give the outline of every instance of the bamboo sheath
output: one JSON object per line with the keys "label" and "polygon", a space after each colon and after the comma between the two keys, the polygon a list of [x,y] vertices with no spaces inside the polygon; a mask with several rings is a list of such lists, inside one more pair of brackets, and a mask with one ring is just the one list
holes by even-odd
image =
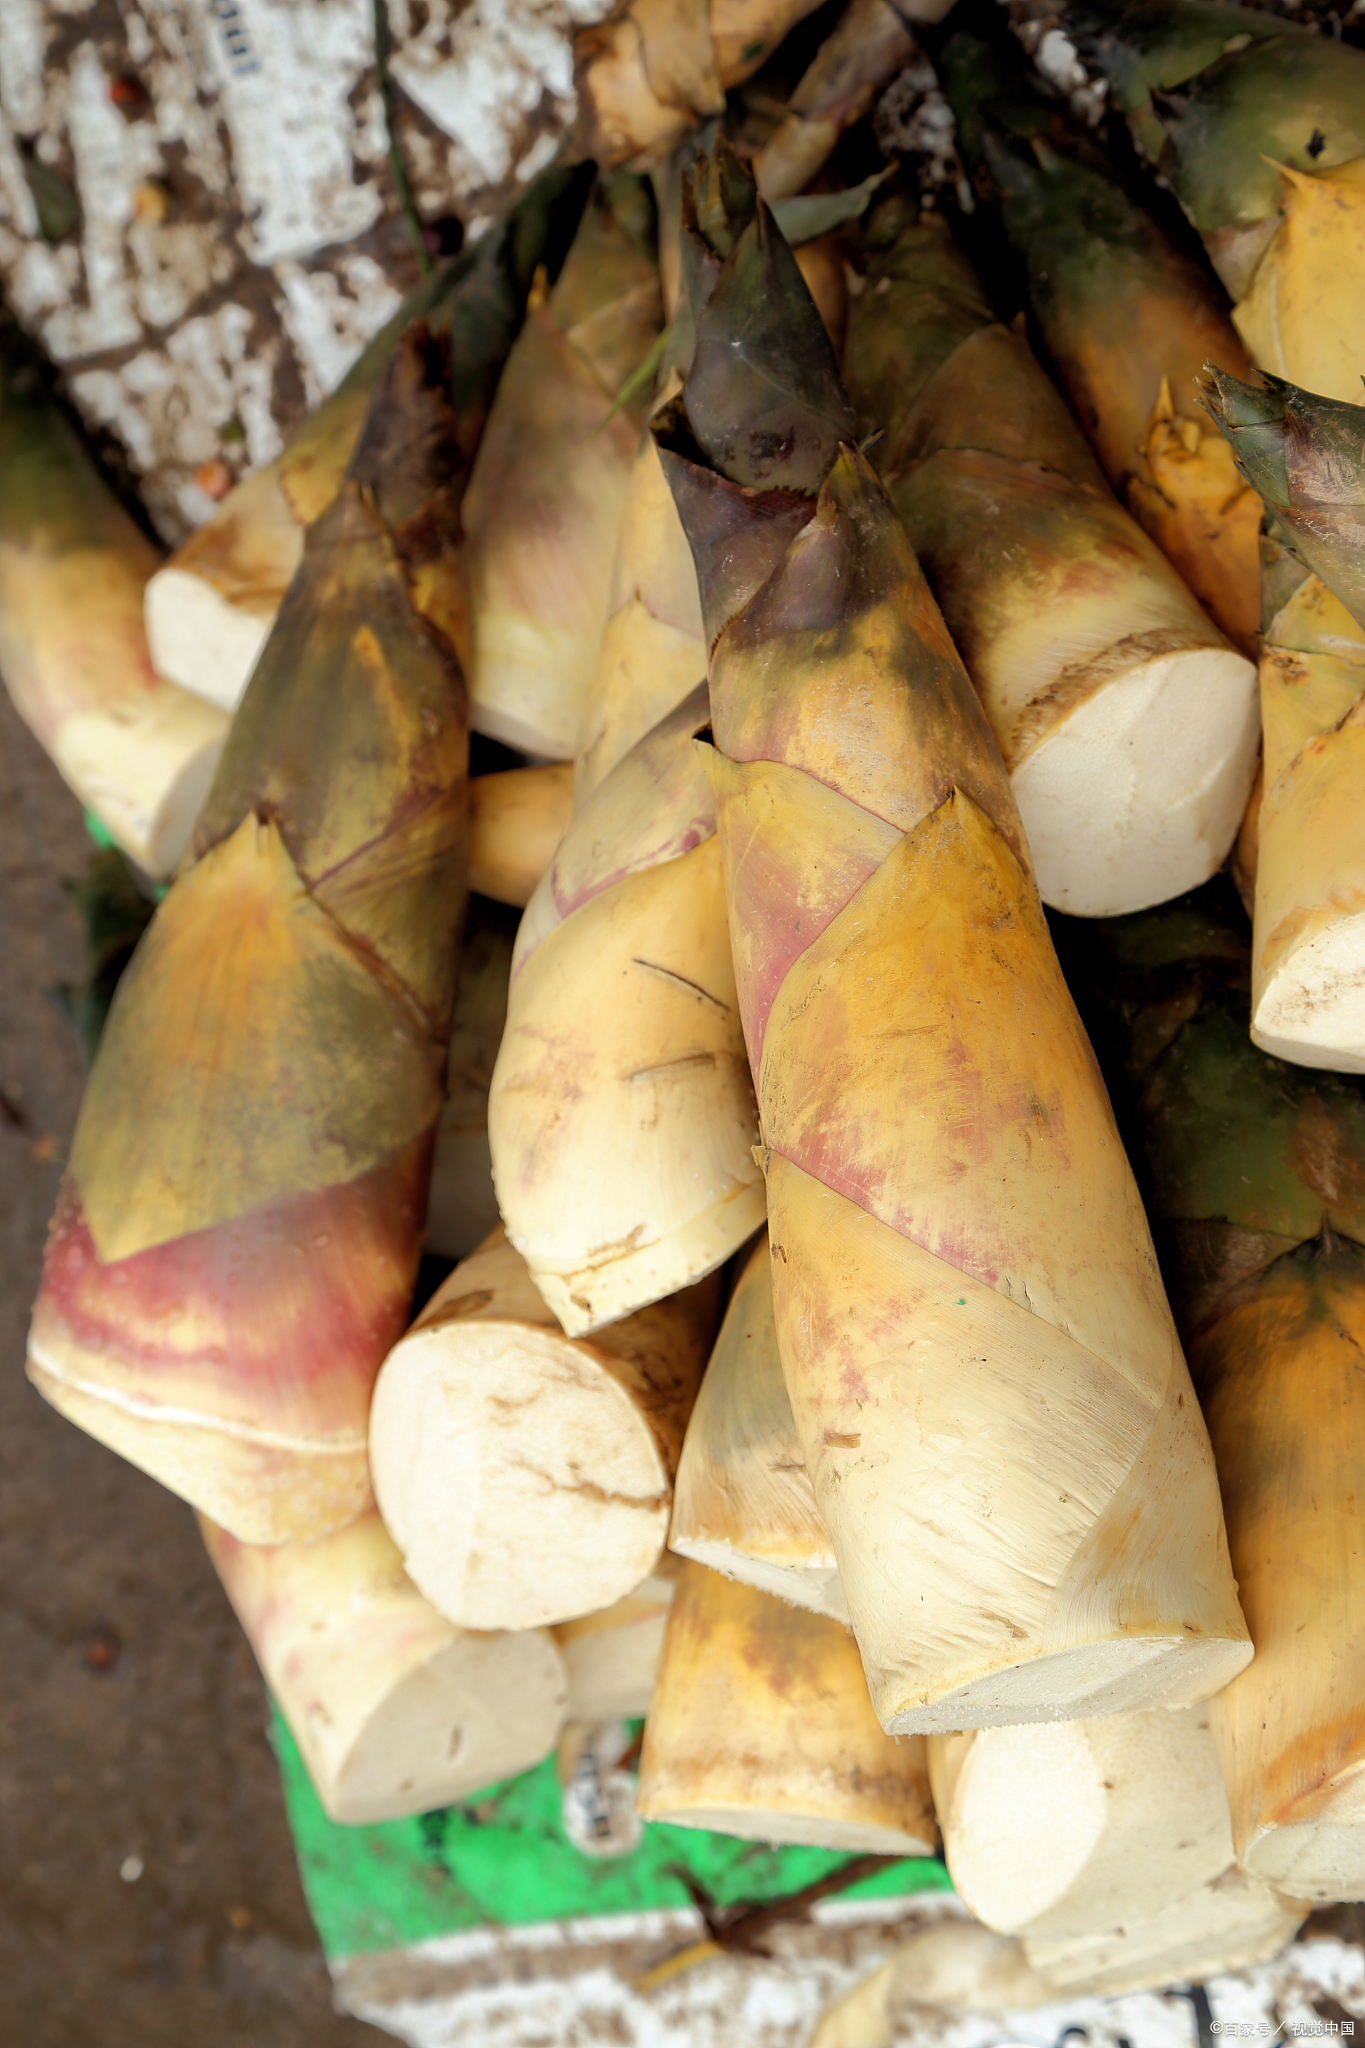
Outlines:
{"label": "bamboo sheath", "polygon": [[769,1248],[765,1231],[748,1258],[729,1306],[688,1425],[676,1476],[668,1547],[674,1552],[792,1604],[849,1624],[849,1617],[830,1538],[820,1516],[802,1455],[782,1371],[774,1319]]}
{"label": "bamboo sheath", "polygon": [[143,590],[159,556],[107,488],[74,430],[55,405],[32,352],[11,325],[0,328],[0,673],[14,705],[80,801],[98,818],[125,853],[152,877],[166,875],[182,854],[213,773],[227,728],[226,719],[153,672],[142,621]]}
{"label": "bamboo sheath", "polygon": [[446,1622],[417,1592],[373,1507],[347,1528],[315,1543],[264,1547],[245,1545],[207,1521],[201,1522],[207,1548],[330,1818],[341,1823],[364,1824],[430,1811],[532,1767],[555,1748],[568,1706],[569,1686],[563,1660],[547,1631],[473,1634]]}
{"label": "bamboo sheath", "polygon": [[844,446],[849,414],[805,288],[761,205],[700,319],[694,372],[661,435],[664,464],[695,553],[710,638],[712,745],[704,753],[716,800],[740,1007],[760,1100],[778,1344],[804,1458],[834,1549],[879,1719],[892,1733],[941,1730],[1191,1701],[1221,1687],[1251,1656],[1232,1583],[1211,1456],[1105,1093],[1047,937],[1008,783],[982,713],[892,510],[866,463]]}
{"label": "bamboo sheath", "polygon": [[499,1204],[507,1230],[545,1301],[569,1335],[578,1337],[696,1281],[728,1258],[763,1221],[763,1181],[751,1155],[758,1124],[739,1022],[713,802],[690,738],[707,715],[704,685],[629,753],[580,811],[529,904],[518,935],[507,1021],[489,1096],[488,1127]]}
{"label": "bamboo sheath", "polygon": [[1257,494],[1238,475],[1230,451],[1200,408],[1196,382],[1209,364],[1245,377],[1249,363],[1217,282],[1128,191],[1112,161],[1067,116],[1063,103],[1030,83],[1018,48],[1006,34],[994,40],[962,31],[949,37],[937,64],[976,191],[996,211],[1012,248],[1026,266],[1029,300],[1045,351],[1112,487],[1232,643],[1255,659],[1260,621]]}
{"label": "bamboo sheath", "polygon": [[457,1268],[385,1361],[375,1388],[369,1431],[370,1468],[380,1509],[416,1585],[440,1612],[467,1628],[519,1628],[564,1621],[605,1608],[636,1588],[658,1566],[667,1534],[672,1476],[718,1315],[718,1285],[709,1280],[637,1312],[588,1339],[568,1339],[538,1294],[522,1261],[499,1230]]}
{"label": "bamboo sheath", "polygon": [[[913,59],[917,45],[901,11],[886,0],[851,0],[793,92],[785,116],[754,158],[753,173],[759,191],[770,202],[801,192],[822,168],[843,133],[867,113],[880,89]],[[913,14],[919,20],[936,19],[948,11],[949,0],[942,6]]]}
{"label": "bamboo sheath", "polygon": [[922,1738],[897,1742],[882,1731],[872,1710],[856,1645],[843,1626],[689,1562],[681,1567],[669,1617],[641,1755],[637,1811],[646,1819],[711,1829],[752,1839],[900,1856],[932,1854],[938,1843]]}
{"label": "bamboo sheath", "polygon": [[660,324],[659,270],[635,222],[645,197],[638,180],[622,175],[595,188],[560,276],[546,297],[535,291],[497,392],[471,477],[467,502],[471,720],[475,729],[539,756],[568,760],[574,752],[585,692],[596,665],[608,611],[613,553],[645,409],[639,401],[617,405],[618,392],[650,351]]}
{"label": "bamboo sheath", "polygon": [[1306,1900],[1365,1896],[1365,1627],[1359,1451],[1365,1417],[1358,1365],[1365,1318],[1365,1109],[1353,1082],[1287,1065],[1255,1049],[1246,1036],[1248,948],[1235,905],[1211,889],[1186,904],[1100,928],[1075,927],[1062,936],[1072,982],[1083,994],[1148,1187],[1149,1203],[1217,1460],[1232,1560],[1256,1658],[1209,1706],[1229,1798],[1237,1857],[1248,1873]]}
{"label": "bamboo sheath", "polygon": [[1365,311],[1365,53],[1278,15],[1221,5],[1172,4],[1170,0],[1068,0],[1062,19],[1084,58],[1103,72],[1139,146],[1182,203],[1234,302],[1233,318],[1256,366],[1340,401],[1359,396],[1359,342]]}
{"label": "bamboo sheath", "polygon": [[1158,549],[1116,502],[1066,407],[1019,336],[997,325],[974,273],[941,221],[894,195],[880,204],[867,227],[867,283],[851,312],[844,373],[858,414],[884,429],[872,452],[983,703],[1012,781],[1045,902],[1084,915],[1111,915],[1170,898],[1216,872],[1237,833],[1255,769],[1257,730],[1254,668],[1224,640]]}
{"label": "bamboo sheath", "polygon": [[[308,534],[303,560],[233,728],[185,867],[121,983],[87,1089],[51,1236],[28,1348],[31,1377],[61,1410],[250,1543],[317,1537],[354,1519],[370,1499],[364,1429],[374,1374],[403,1325],[418,1256],[464,903],[467,741],[464,683],[446,631],[458,609],[459,502],[467,466],[515,320],[518,289],[501,229],[448,305],[445,340],[419,325],[404,339],[375,395],[345,485]],[[519,261],[533,255],[541,202],[531,194],[519,218]]]}

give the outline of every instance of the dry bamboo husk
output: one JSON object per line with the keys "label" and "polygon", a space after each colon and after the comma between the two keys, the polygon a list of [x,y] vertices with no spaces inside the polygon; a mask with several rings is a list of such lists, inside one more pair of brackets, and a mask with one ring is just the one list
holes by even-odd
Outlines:
{"label": "dry bamboo husk", "polygon": [[[414,318],[444,326],[448,302],[457,297],[467,312],[472,297],[483,292],[486,318],[492,323],[485,344],[505,355],[516,335],[536,262],[553,258],[579,202],[563,173],[555,170],[538,180],[518,213],[530,232],[522,235],[501,225],[422,282],[363,352],[336,390],[310,416],[279,458],[233,488],[208,520],[149,578],[145,598],[146,632],[157,672],[229,713],[236,710],[300,560],[305,529],[335,500],[356,446],[374,388],[386,370],[400,336]],[[466,458],[473,455],[489,394],[481,407],[461,409],[461,445]]]}
{"label": "dry bamboo husk", "polygon": [[676,1576],[676,1564],[665,1555],[651,1575],[609,1608],[556,1626],[554,1635],[564,1661],[569,1683],[569,1721],[587,1726],[644,1716],[649,1712]]}
{"label": "dry bamboo husk", "polygon": [[473,1252],[499,1225],[488,1135],[488,1093],[505,1023],[514,938],[505,919],[473,898],[461,945],[459,982],[448,1041],[445,1099],[437,1125],[426,1216],[426,1248],[435,1255],[458,1261]]}
{"label": "dry bamboo husk", "polygon": [[688,1426],[676,1475],[669,1545],[675,1553],[793,1604],[850,1624],[831,1539],[819,1512],[801,1451],[783,1376],[773,1311],[769,1247],[765,1231],[748,1258],[728,1308]]}
{"label": "dry bamboo husk", "polygon": [[[918,46],[900,11],[887,0],[851,0],[791,95],[787,113],[755,157],[752,169],[758,189],[769,202],[800,193],[823,167],[842,134],[864,116],[885,84],[911,61]],[[918,20],[938,19],[948,11],[951,0],[936,8],[913,13]]]}
{"label": "dry bamboo husk", "polygon": [[757,1120],[739,1020],[713,804],[690,737],[707,716],[704,685],[629,753],[580,812],[529,904],[518,935],[506,1029],[489,1096],[488,1126],[500,1211],[537,1287],[567,1333],[578,1337],[686,1286],[722,1264],[763,1221],[763,1185],[752,1155]]}
{"label": "dry bamboo husk", "polygon": [[1329,397],[1352,401],[1359,396],[1359,340],[1365,316],[1365,53],[1276,14],[1225,6],[1172,4],[1172,0],[1067,0],[1061,18],[1084,58],[1104,73],[1140,147],[1183,205],[1233,300],[1233,318],[1257,366]]}
{"label": "dry bamboo husk", "polygon": [[1026,271],[1030,304],[1048,357],[1113,489],[1234,645],[1255,659],[1260,623],[1258,536],[1261,508],[1256,493],[1238,476],[1228,447],[1201,410],[1196,384],[1207,363],[1245,377],[1250,366],[1217,281],[1129,192],[1112,160],[1068,118],[1063,102],[1030,83],[1018,45],[1004,32],[994,39],[963,31],[951,35],[937,63],[977,195],[991,204]]}
{"label": "dry bamboo husk", "polygon": [[938,1844],[922,1738],[897,1742],[882,1731],[872,1710],[856,1644],[838,1621],[808,1612],[688,1561],[679,1570],[642,1749],[637,1809],[644,1819],[704,1828],[752,1839],[889,1855],[931,1855]]}
{"label": "dry bamboo husk", "polygon": [[948,1866],[958,1895],[976,1918],[996,1932],[1049,1939],[1101,1935],[1152,1917],[1221,1875],[1234,1860],[1228,1803],[1206,1705],[1060,1722],[1047,1726],[1001,1728],[929,1738],[929,1770]]}
{"label": "dry bamboo husk", "polygon": [[1353,1082],[1285,1064],[1256,1050],[1245,1033],[1249,966],[1245,929],[1225,884],[1168,911],[1062,935],[1071,979],[1090,1006],[1110,1080],[1127,1121],[1218,1465],[1231,1554],[1256,1658],[1209,1707],[1228,1792],[1236,1854],[1249,1873],[1303,1899],[1365,1897],[1365,1634],[1359,1566],[1362,1482],[1356,1449],[1365,1427],[1359,1360],[1365,1325],[1365,1107]]}
{"label": "dry bamboo husk", "polygon": [[316,1538],[352,1520],[370,1500],[364,1429],[374,1375],[405,1320],[418,1256],[464,903],[467,735],[464,681],[443,625],[456,605],[463,427],[487,405],[508,323],[492,318],[497,278],[477,270],[449,304],[448,346],[419,324],[403,341],[378,389],[343,490],[309,532],[303,561],[235,722],[185,866],[121,983],[86,1091],[51,1235],[29,1342],[29,1373],[60,1410],[249,1543]]}
{"label": "dry bamboo husk", "polygon": [[890,1732],[927,1732],[1191,1701],[1222,1686],[1251,1656],[1228,1564],[1212,1460],[1107,1099],[1051,949],[1007,779],[984,718],[894,513],[866,463],[844,444],[850,416],[810,300],[760,201],[701,319],[692,376],[660,436],[666,470],[695,553],[711,645],[709,750],[741,1014],[758,1085],[779,1351],[805,1460],[834,1548],[879,1719]]}
{"label": "dry bamboo husk", "polygon": [[571,818],[573,798],[573,774],[569,765],[553,763],[535,767],[506,770],[471,778],[470,787],[469,885],[472,891],[504,904],[523,908],[550,862]]}
{"label": "dry bamboo husk", "polygon": [[467,1628],[530,1627],[565,1621],[609,1606],[639,1585],[656,1568],[666,1541],[673,1471],[718,1314],[717,1285],[710,1280],[645,1309],[586,1340],[567,1338],[542,1301],[523,1262],[499,1230],[455,1270],[385,1361],[375,1388],[369,1432],[370,1469],[379,1506],[415,1583],[439,1611]]}
{"label": "dry bamboo husk", "polygon": [[1018,334],[998,326],[974,273],[941,220],[895,194],[878,206],[867,228],[867,284],[851,310],[844,374],[858,413],[886,430],[871,450],[987,712],[1014,788],[1045,903],[1082,915],[1112,915],[1167,899],[1206,879],[1222,864],[1240,823],[1256,764],[1255,669],[1221,635],[1155,545],[1116,502],[1072,417]]}
{"label": "dry bamboo husk", "polygon": [[641,181],[624,175],[596,187],[559,278],[548,294],[533,290],[524,327],[508,360],[473,469],[467,502],[471,718],[474,729],[539,756],[568,760],[574,752],[584,695],[596,665],[608,611],[613,555],[645,408],[638,399],[619,404],[617,395],[651,349],[661,318],[658,269],[636,216],[648,213]]}
{"label": "dry bamboo husk", "polygon": [[249,1546],[201,1519],[209,1555],[256,1654],[267,1683],[297,1742],[317,1794],[331,1820],[369,1825],[444,1806],[536,1765],[553,1750],[565,1718],[570,1691],[563,1660],[547,1631],[473,1634],[445,1621],[417,1592],[373,1507],[348,1528],[312,1544]]}
{"label": "dry bamboo husk", "polygon": [[159,556],[111,492],[51,395],[35,354],[10,323],[0,327],[0,674],[18,712],[52,759],[63,779],[127,855],[152,877],[165,876],[181,856],[208,788],[227,729],[227,720],[153,672],[142,622],[143,590]]}
{"label": "dry bamboo husk", "polygon": [[1308,1914],[1307,1904],[1287,1897],[1233,1865],[1210,1883],[1144,1921],[1136,1921],[1105,1934],[1073,1938],[1022,1940],[1028,1965],[1056,1986],[1055,1996],[1086,1994],[1108,1997],[1174,1983],[1195,1983],[1267,1961],[1290,1941]]}

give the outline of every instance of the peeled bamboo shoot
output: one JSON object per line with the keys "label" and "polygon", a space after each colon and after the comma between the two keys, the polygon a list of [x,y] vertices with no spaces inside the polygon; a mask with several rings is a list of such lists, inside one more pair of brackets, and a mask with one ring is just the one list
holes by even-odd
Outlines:
{"label": "peeled bamboo shoot", "polygon": [[844,374],[859,414],[884,429],[872,452],[985,708],[1013,783],[1045,903],[1082,915],[1112,915],[1167,899],[1206,879],[1222,864],[1240,823],[1256,766],[1256,671],[1222,638],[1158,548],[1116,502],[1065,405],[1019,335],[998,326],[974,273],[941,220],[895,195],[881,203],[869,223],[867,283],[851,313]]}
{"label": "peeled bamboo shoot", "polygon": [[370,1421],[370,1464],[377,1501],[414,1582],[440,1612],[469,1628],[531,1627],[593,1613],[631,1592],[656,1568],[666,1539],[673,1471],[716,1321],[717,1286],[709,1281],[647,1308],[587,1340],[569,1340],[544,1306],[522,1261],[499,1231],[456,1269],[386,1360],[376,1385]]}
{"label": "peeled bamboo shoot", "polygon": [[77,436],[50,396],[33,353],[9,324],[0,328],[0,672],[16,709],[55,763],[63,779],[133,861],[156,878],[169,873],[183,852],[213,774],[228,726],[225,718],[154,673],[142,625],[143,590],[159,556],[109,490]]}
{"label": "peeled bamboo shoot", "polygon": [[1217,282],[1128,191],[1112,161],[1067,119],[1062,103],[1031,86],[1012,39],[953,33],[937,63],[977,193],[995,207],[1011,245],[1026,266],[1030,302],[1047,354],[1112,487],[1232,642],[1254,659],[1260,620],[1257,495],[1238,477],[1229,450],[1200,411],[1195,382],[1209,362],[1242,377],[1250,368]]}
{"label": "peeled bamboo shoot", "polygon": [[644,194],[638,180],[624,177],[595,191],[559,278],[550,293],[535,292],[494,401],[470,483],[467,506],[471,718],[474,729],[538,755],[567,760],[574,752],[585,692],[596,665],[607,615],[614,550],[644,411],[639,401],[616,405],[618,392],[649,352],[661,319],[657,265],[641,246],[634,217]]}
{"label": "peeled bamboo shoot", "polygon": [[555,1747],[570,1699],[567,1673],[554,1641],[546,1631],[474,1634],[449,1624],[418,1594],[373,1507],[350,1527],[316,1543],[264,1547],[243,1545],[208,1521],[202,1524],[206,1546],[331,1819],[364,1825],[442,1807],[535,1765]]}
{"label": "peeled bamboo shoot", "polygon": [[676,1477],[669,1547],[678,1554],[796,1605],[848,1624],[849,1617],[830,1538],[819,1513],[799,1444],[777,1345],[767,1232],[749,1257],[726,1314],[687,1429]]}
{"label": "peeled bamboo shoot", "polygon": [[752,1839],[899,1856],[933,1854],[937,1841],[922,1737],[897,1742],[882,1731],[872,1710],[856,1644],[843,1626],[689,1562],[680,1568],[642,1750],[637,1810],[645,1819],[710,1829]]}
{"label": "peeled bamboo shoot", "polygon": [[1365,1397],[1359,1364],[1365,1339],[1365,1105],[1354,1082],[1287,1065],[1256,1050],[1245,1034],[1249,957],[1238,909],[1223,884],[1180,906],[1106,926],[1068,928],[1061,937],[1073,983],[1088,1004],[1116,1097],[1127,1119],[1218,1465],[1231,1554],[1256,1658],[1208,1707],[1227,1785],[1237,1857],[1250,1873],[1304,1899],[1365,1898],[1365,1467]]}
{"label": "peeled bamboo shoot", "polygon": [[1097,1935],[1150,1918],[1220,1875],[1234,1861],[1230,1817],[1207,1706],[1124,1714],[1037,1727],[998,1728],[930,1739],[928,1765],[953,1885],[973,1915],[997,1932],[1051,1938]]}
{"label": "peeled bamboo shoot", "polygon": [[659,427],[665,467],[696,557],[711,646],[709,773],[715,795],[740,1008],[758,1086],[779,1349],[804,1457],[833,1546],[879,1718],[891,1732],[927,1732],[1193,1700],[1221,1687],[1251,1657],[1227,1559],[1212,1460],[1108,1102],[1048,940],[1010,788],[980,707],[889,503],[866,463],[848,447],[849,413],[815,309],[761,201],[704,311],[683,402]]}
{"label": "peeled bamboo shoot", "polygon": [[529,904],[518,935],[506,1029],[489,1098],[488,1125],[499,1204],[509,1234],[541,1294],[570,1336],[582,1335],[680,1289],[723,1263],[763,1221],[763,1182],[752,1156],[757,1120],[740,1027],[713,803],[690,736],[707,718],[704,685],[633,749],[581,810]]}
{"label": "peeled bamboo shoot", "polygon": [[250,1543],[316,1538],[351,1521],[370,1501],[364,1427],[375,1373],[404,1322],[418,1257],[465,892],[467,734],[464,678],[444,633],[460,546],[460,424],[447,395],[453,385],[479,411],[499,369],[484,282],[451,305],[450,351],[420,325],[405,338],[378,388],[343,490],[309,531],[303,560],[231,733],[194,840],[194,858],[169,892],[119,987],[81,1109],[29,1336],[29,1374],[56,1407]]}

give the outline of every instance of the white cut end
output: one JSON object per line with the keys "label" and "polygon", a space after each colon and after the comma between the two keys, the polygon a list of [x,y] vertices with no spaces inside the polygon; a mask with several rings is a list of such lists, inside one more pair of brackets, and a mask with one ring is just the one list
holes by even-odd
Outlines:
{"label": "white cut end", "polygon": [[1251,1874],[1293,1897],[1323,1902],[1365,1900],[1365,1767],[1356,1767],[1317,1795],[1313,1819],[1267,1828],[1247,1841],[1240,1861]]}
{"label": "white cut end", "polygon": [[999,1933],[1078,1937],[1151,1916],[1216,1877],[1233,1859],[1230,1813],[1206,1708],[1106,1716],[1051,1725],[990,1729],[931,1744],[931,1774],[954,1886],[974,1915]]}
{"label": "white cut end", "polygon": [[933,1855],[936,1844],[931,1833],[926,1837],[913,1836],[899,1830],[833,1816],[821,1817],[810,1813],[788,1812],[749,1805],[670,1808],[650,1806],[648,1820],[725,1834],[741,1839],[780,1845],[810,1846],[835,1851],[900,1857]]}
{"label": "white cut end", "polygon": [[926,1704],[908,1703],[884,1721],[888,1734],[950,1734],[963,1730],[1071,1720],[1088,1716],[1187,1705],[1211,1698],[1247,1666],[1253,1655],[1251,1642],[1218,1637],[1126,1637],[1040,1656],[958,1686]]}
{"label": "white cut end", "polygon": [[1220,867],[1239,829],[1255,771],[1260,728],[1257,674],[1252,664],[1229,648],[1200,647],[1157,656],[1141,663],[1101,687],[1056,725],[1016,768],[1012,780],[1044,903],[1073,915],[1117,916],[1169,900],[1206,881]]}
{"label": "white cut end", "polygon": [[[457,1636],[396,1682],[362,1724],[345,1754],[326,1775],[317,1771],[315,1780],[331,1818],[343,1823],[364,1824],[431,1810],[533,1767],[553,1750],[564,1716],[566,1700],[564,1673],[552,1639],[540,1632]],[[308,1758],[312,1716],[327,1716],[327,1706],[318,1701],[303,1714],[303,1748]],[[363,1634],[352,1650],[363,1656]]]}
{"label": "white cut end", "polygon": [[122,849],[150,875],[159,879],[173,871],[185,849],[210,786],[228,729],[226,716],[172,685],[163,685],[137,700],[74,715],[62,723],[53,741],[53,758],[60,773],[84,804],[99,818]]}
{"label": "white cut end", "polygon": [[389,1355],[376,1386],[370,1426],[370,1465],[379,1506],[413,1580],[438,1611],[466,1627],[522,1629],[569,1619],[613,1604],[648,1575],[661,1555],[668,1523],[670,1485],[653,1435],[622,1385],[590,1353],[548,1330],[498,1320],[468,1321],[457,1318],[412,1332]]}
{"label": "white cut end", "polygon": [[850,1628],[851,1623],[840,1577],[832,1556],[825,1562],[786,1563],[746,1553],[727,1541],[670,1537],[670,1549],[734,1581],[750,1585],[795,1607],[831,1618]]}
{"label": "white cut end", "polygon": [[1296,1064],[1346,1072],[1365,1072],[1365,913],[1340,917],[1283,955],[1259,993],[1252,1020],[1251,1036],[1260,1049]]}
{"label": "white cut end", "polygon": [[228,713],[234,712],[242,699],[257,659],[274,623],[274,614],[263,616],[230,603],[214,586],[189,570],[169,565],[157,571],[147,583],[144,602],[146,631],[153,664],[158,674]]}
{"label": "white cut end", "polygon": [[766,1209],[764,1183],[760,1180],[733,1189],[725,1198],[677,1226],[667,1236],[596,1265],[565,1270],[539,1263],[518,1243],[541,1297],[570,1337],[580,1337],[673,1294],[716,1271],[764,1221]]}

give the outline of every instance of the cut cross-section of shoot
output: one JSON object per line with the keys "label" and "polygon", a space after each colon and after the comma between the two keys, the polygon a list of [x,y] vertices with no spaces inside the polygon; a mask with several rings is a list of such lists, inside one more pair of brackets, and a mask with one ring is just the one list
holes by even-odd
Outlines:
{"label": "cut cross-section of shoot", "polygon": [[471,1633],[447,1622],[417,1592],[373,1507],[350,1527],[313,1544],[246,1546],[209,1522],[202,1523],[206,1546],[330,1818],[341,1823],[370,1824],[442,1807],[536,1765],[554,1748],[565,1718],[570,1692],[563,1661],[549,1632]]}
{"label": "cut cross-section of shoot", "polygon": [[1222,864],[1240,823],[1257,762],[1256,670],[1218,631],[1159,549],[1117,502],[1067,407],[1019,335],[999,325],[972,268],[942,221],[898,194],[880,202],[867,227],[867,282],[851,311],[844,374],[861,421],[882,430],[871,450],[986,710],[1012,781],[1045,903],[1083,915],[1111,915],[1165,900],[1207,879]]}
{"label": "cut cross-section of shoot", "polygon": [[564,1621],[608,1606],[635,1588],[657,1567],[666,1539],[673,1471],[716,1323],[718,1285],[709,1280],[584,1339],[569,1339],[542,1302],[520,1257],[499,1231],[457,1268],[386,1360],[376,1385],[370,1421],[370,1462],[376,1497],[413,1580],[439,1611],[468,1628],[527,1627]]}
{"label": "cut cross-section of shoot", "polygon": [[645,1734],[637,1807],[643,1818],[714,1830],[751,1839],[895,1856],[932,1854],[938,1843],[922,1739],[897,1742],[883,1732],[872,1709],[856,1643],[840,1622],[810,1613],[688,1561],[680,1569]]}
{"label": "cut cross-section of shoot", "polygon": [[728,1308],[689,1423],[676,1478],[669,1544],[672,1551],[799,1606],[849,1622],[830,1536],[819,1513],[802,1454],[783,1376],[773,1311],[769,1246],[765,1232],[749,1257]]}

